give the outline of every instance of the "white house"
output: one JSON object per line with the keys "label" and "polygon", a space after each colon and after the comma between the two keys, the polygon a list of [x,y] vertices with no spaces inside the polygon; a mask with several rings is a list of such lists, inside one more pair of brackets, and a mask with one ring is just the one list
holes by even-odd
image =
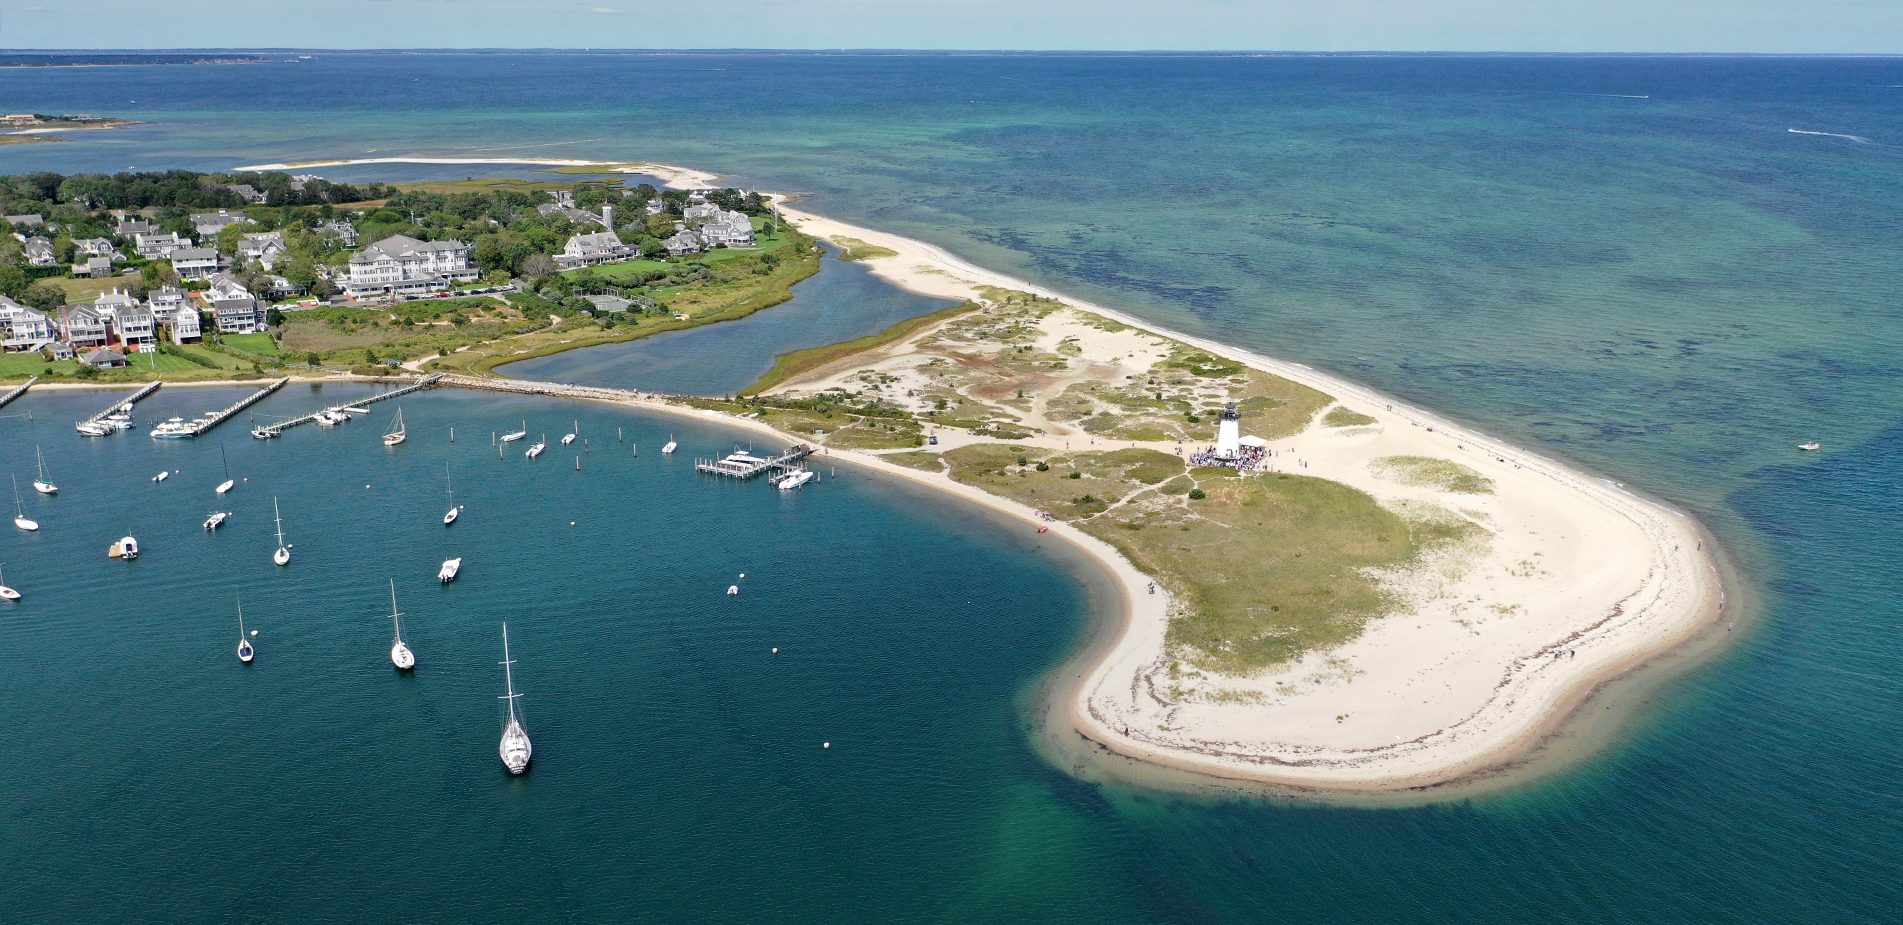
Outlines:
{"label": "white house", "polygon": [[238,246],[238,255],[247,260],[257,261],[267,271],[273,269],[276,261],[288,251],[280,232],[269,232],[244,234]]}
{"label": "white house", "polygon": [[148,305],[157,322],[171,327],[173,343],[189,343],[198,341],[202,335],[198,306],[185,290],[169,287],[150,292]]}
{"label": "white house", "polygon": [[260,204],[266,202],[267,194],[247,184],[233,184],[226,187],[248,202]]}
{"label": "white house", "polygon": [[689,220],[714,218],[722,211],[718,205],[711,203],[702,203],[688,206],[683,211],[683,218]]}
{"label": "white house", "polygon": [[744,213],[724,211],[716,209],[714,214],[698,228],[698,232],[708,246],[723,245],[730,247],[750,246],[754,244],[754,231],[750,221]]}
{"label": "white house", "polygon": [[44,313],[18,303],[4,295],[0,295],[0,348],[7,352],[23,352],[37,350],[57,339],[57,325],[52,317]]}
{"label": "white house", "polygon": [[701,251],[704,247],[700,238],[691,230],[681,229],[674,235],[662,242],[671,255],[678,256]]}
{"label": "white house", "polygon": [[58,262],[51,240],[43,236],[36,236],[24,239],[24,254],[30,266],[51,266]]}
{"label": "white house", "polygon": [[213,309],[220,333],[252,333],[264,329],[265,313],[262,305],[236,278],[227,273],[220,273],[213,277],[206,297]]}
{"label": "white house", "polygon": [[220,270],[220,256],[214,248],[184,248],[172,252],[170,258],[174,270],[182,279],[207,279]]}
{"label": "white house", "polygon": [[354,247],[358,240],[358,233],[352,224],[343,220],[337,220],[322,226],[317,230],[325,236],[337,238],[344,247]]}
{"label": "white house", "polygon": [[555,256],[556,262],[566,269],[617,259],[628,255],[629,249],[612,230],[602,232],[574,235],[566,242],[563,253]]}
{"label": "white house", "polygon": [[74,239],[75,253],[90,256],[104,256],[116,259],[121,256],[112,240],[108,238],[92,238],[88,239]]}
{"label": "white house", "polygon": [[90,304],[68,304],[61,308],[60,324],[62,339],[76,348],[104,347],[109,341],[109,329],[106,319]]}
{"label": "white house", "polygon": [[354,253],[349,262],[349,278],[345,285],[346,292],[353,297],[390,292],[424,292],[448,288],[452,282],[477,279],[479,272],[469,262],[469,246],[459,241],[425,242],[396,234]]}
{"label": "white house", "polygon": [[153,313],[141,303],[135,302],[129,307],[121,308],[114,313],[113,325],[119,339],[122,344],[144,348],[157,343],[157,321]]}
{"label": "white house", "polygon": [[193,240],[168,232],[148,233],[135,235],[135,250],[142,259],[160,259],[170,256],[173,252],[182,248],[191,248]]}

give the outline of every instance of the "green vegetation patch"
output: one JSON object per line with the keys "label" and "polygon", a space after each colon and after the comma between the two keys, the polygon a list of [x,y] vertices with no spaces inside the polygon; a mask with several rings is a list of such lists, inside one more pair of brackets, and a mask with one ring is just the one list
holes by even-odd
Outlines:
{"label": "green vegetation patch", "polygon": [[1376,418],[1358,413],[1341,406],[1337,406],[1329,411],[1323,418],[1322,422],[1325,427],[1337,428],[1366,425],[1378,423]]}
{"label": "green vegetation patch", "polygon": [[741,394],[748,395],[758,394],[806,373],[858,354],[900,341],[929,326],[977,309],[977,304],[968,302],[900,322],[878,333],[843,343],[791,352],[777,357],[775,366],[758,381],[742,390]]}
{"label": "green vegetation patch", "polygon": [[1494,490],[1494,482],[1467,466],[1450,460],[1418,456],[1391,456],[1379,458],[1370,463],[1370,471],[1378,477],[1410,486],[1430,487],[1452,492],[1470,494],[1488,494]]}
{"label": "green vegetation patch", "polygon": [[937,454],[921,451],[881,454],[880,459],[910,468],[936,473],[945,471],[945,466]]}
{"label": "green vegetation patch", "polygon": [[831,239],[842,251],[838,258],[843,261],[859,261],[877,258],[897,256],[898,252],[857,239],[848,237],[835,237]]}
{"label": "green vegetation patch", "polygon": [[268,333],[253,333],[251,334],[241,334],[223,335],[220,340],[221,343],[249,353],[270,357],[278,357],[278,347]]}
{"label": "green vegetation patch", "polygon": [[1175,593],[1181,605],[1167,635],[1173,656],[1204,670],[1231,675],[1253,674],[1311,651],[1340,645],[1358,636],[1367,622],[1398,604],[1375,577],[1378,570],[1406,567],[1425,550],[1480,533],[1480,528],[1456,516],[1422,517],[1413,522],[1381,506],[1371,495],[1334,481],[1297,475],[1239,477],[1231,468],[1188,469],[1176,456],[1142,448],[1071,455],[1019,450],[997,444],[981,444],[950,450],[943,457],[957,480],[1053,513],[1110,543]]}

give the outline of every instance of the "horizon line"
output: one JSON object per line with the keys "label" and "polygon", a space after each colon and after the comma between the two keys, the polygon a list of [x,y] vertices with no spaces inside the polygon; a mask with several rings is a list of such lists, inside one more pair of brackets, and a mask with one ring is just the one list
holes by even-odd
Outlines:
{"label": "horizon line", "polygon": [[852,57],[931,56],[1202,57],[1530,57],[1575,58],[1611,57],[1634,58],[1900,58],[1903,52],[1583,51],[1398,50],[1192,49],[1033,49],[779,48],[647,48],[447,46],[441,47],[344,48],[252,47],[90,48],[34,48],[0,49],[0,55],[318,54],[456,54],[729,55]]}

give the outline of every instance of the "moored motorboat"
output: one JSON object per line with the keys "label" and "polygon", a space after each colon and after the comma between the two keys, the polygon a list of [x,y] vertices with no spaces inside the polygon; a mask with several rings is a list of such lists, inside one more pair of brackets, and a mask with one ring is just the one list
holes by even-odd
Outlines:
{"label": "moored motorboat", "polygon": [[574,425],[575,429],[561,438],[560,443],[565,446],[571,444],[577,439],[579,432],[579,423],[577,420]]}
{"label": "moored motorboat", "polygon": [[664,455],[672,454],[676,450],[678,446],[677,442],[673,439],[673,435],[670,434],[670,439],[663,447],[661,451]]}
{"label": "moored motorboat", "polygon": [[80,422],[75,425],[78,433],[85,436],[94,437],[102,437],[110,435],[113,429],[105,424]]}
{"label": "moored motorboat", "polygon": [[445,560],[442,565],[438,577],[440,582],[446,584],[452,582],[458,575],[462,559],[458,557]]}
{"label": "moored motorboat", "polygon": [[220,526],[224,524],[231,514],[231,512],[214,512],[209,514],[203,525],[204,529],[210,531],[214,531]]}
{"label": "moored motorboat", "polygon": [[162,471],[152,478],[152,482],[161,482],[169,478],[170,474],[169,470],[167,471]]}
{"label": "moored motorboat", "polygon": [[195,433],[193,425],[186,423],[181,417],[173,417],[155,426],[150,432],[151,437],[157,439],[180,439],[193,437]]}
{"label": "moored motorboat", "polygon": [[110,545],[108,554],[110,558],[116,558],[126,561],[131,561],[137,558],[139,554],[139,548],[136,539],[131,536],[125,536],[119,541]]}
{"label": "moored motorboat", "polygon": [[252,428],[251,435],[257,439],[268,439],[276,437],[280,434],[261,425]]}
{"label": "moored motorboat", "polygon": [[1805,451],[1816,451],[1821,449],[1821,444],[1817,442],[1809,442],[1811,443],[1799,444],[1798,449]]}
{"label": "moored motorboat", "polygon": [[516,431],[503,434],[500,438],[501,443],[512,442],[525,438],[527,433],[526,428],[526,421],[523,421],[521,430]]}
{"label": "moored motorboat", "polygon": [[546,448],[545,438],[544,441],[534,444],[525,452],[525,456],[532,459],[542,454]]}
{"label": "moored motorboat", "polygon": [[532,758],[532,744],[521,720],[516,704],[520,696],[513,690],[512,667],[515,663],[509,653],[506,622],[503,627],[505,658],[501,663],[505,669],[506,695],[501,697],[508,705],[507,721],[499,745],[499,755],[509,772],[516,775],[525,773]]}
{"label": "moored motorboat", "polygon": [[802,469],[783,475],[776,484],[780,491],[795,490],[817,477],[815,472]]}

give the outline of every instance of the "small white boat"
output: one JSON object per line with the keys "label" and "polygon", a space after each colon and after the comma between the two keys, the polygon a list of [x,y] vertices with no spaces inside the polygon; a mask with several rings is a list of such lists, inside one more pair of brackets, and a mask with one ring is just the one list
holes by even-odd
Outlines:
{"label": "small white boat", "polygon": [[251,435],[257,439],[268,439],[276,437],[280,435],[279,433],[260,425],[255,427],[251,431]]}
{"label": "small white boat", "polygon": [[274,496],[274,516],[277,526],[278,547],[272,557],[275,564],[281,566],[287,565],[291,558],[290,546],[285,543],[282,528],[282,522],[277,500]]}
{"label": "small white boat", "polygon": [[344,414],[361,415],[367,415],[371,413],[368,409],[354,406],[339,408]]}
{"label": "small white boat", "polygon": [[113,429],[107,425],[96,423],[86,423],[82,422],[76,424],[76,429],[79,434],[90,437],[102,437],[110,435]]}
{"label": "small white boat", "polygon": [[453,481],[451,477],[449,468],[446,464],[446,498],[450,506],[443,517],[443,524],[447,526],[454,523],[459,517],[462,507],[454,504],[453,499]]}
{"label": "small white boat", "polygon": [[231,514],[228,512],[212,512],[208,517],[202,526],[208,531],[214,531],[220,526],[224,524]]}
{"label": "small white boat", "polygon": [[1821,444],[1817,442],[1809,442],[1811,443],[1800,444],[1797,448],[1803,451],[1816,451],[1821,449]]}
{"label": "small white boat", "polygon": [[782,491],[796,490],[816,477],[816,473],[809,470],[798,470],[783,476],[776,485]]}
{"label": "small white boat", "polygon": [[534,458],[542,454],[546,448],[545,439],[544,442],[539,442],[529,447],[525,454],[527,458]]}
{"label": "small white boat", "polygon": [[393,665],[400,670],[412,670],[415,664],[415,658],[412,651],[408,648],[401,638],[400,625],[400,614],[397,609],[393,578],[391,582],[392,610],[393,625],[395,632],[395,640],[390,651],[390,655]]}
{"label": "small white boat", "polygon": [[738,595],[739,590],[737,585],[730,585],[726,592],[727,595]]}
{"label": "small white boat", "polygon": [[193,425],[186,423],[181,417],[173,417],[155,426],[148,435],[156,439],[180,439],[193,437],[195,433]]}
{"label": "small white boat", "polygon": [[238,620],[240,624],[240,642],[236,651],[241,662],[248,664],[253,660],[255,653],[253,646],[245,631],[242,619],[242,612],[241,597],[238,601]]}
{"label": "small white boat", "polygon": [[227,492],[234,486],[235,482],[229,475],[228,462],[228,457],[221,443],[221,460],[226,478],[220,485],[216,487],[215,492],[219,494],[223,494]]}
{"label": "small white boat", "polygon": [[400,407],[396,415],[392,429],[383,436],[383,443],[387,448],[403,443],[407,437]]}
{"label": "small white boat", "polygon": [[9,476],[12,480],[14,493],[16,497],[16,516],[13,522],[17,528],[28,531],[36,531],[39,527],[38,523],[24,516],[23,507],[17,485],[17,477]]}
{"label": "small white boat", "polygon": [[445,560],[442,565],[438,577],[440,582],[446,584],[450,583],[456,578],[459,571],[462,559],[458,557]]}
{"label": "small white boat", "polygon": [[501,435],[500,441],[505,443],[509,442],[513,442],[524,438],[527,434],[525,421],[523,421],[522,429]]}
{"label": "small white boat", "polygon": [[676,450],[678,445],[671,434],[670,439],[663,447],[661,451],[664,455],[672,454]]}
{"label": "small white boat", "polygon": [[577,420],[574,424],[574,430],[561,438],[560,443],[565,446],[570,444],[577,439],[579,432],[579,423]]}
{"label": "small white boat", "polygon": [[139,549],[136,539],[131,536],[125,536],[118,542],[111,545],[108,554],[110,558],[116,558],[126,561],[131,561],[137,558],[139,554]]}
{"label": "small white boat", "polygon": [[508,703],[508,719],[499,744],[499,756],[511,774],[519,775],[526,772],[532,757],[532,745],[516,707],[516,702],[520,695],[513,691],[511,666],[515,663],[509,655],[506,623],[503,629],[505,657],[501,663],[505,668],[505,677],[507,694],[499,698]]}
{"label": "small white boat", "polygon": [[151,481],[157,482],[161,482],[170,477],[170,471],[163,471],[153,477]]}
{"label": "small white boat", "polygon": [[21,599],[20,593],[14,589],[4,585],[3,575],[0,575],[0,600],[7,600],[16,601]]}
{"label": "small white boat", "polygon": [[35,490],[43,494],[56,494],[59,490],[57,485],[50,482],[47,478],[43,458],[36,444],[36,458],[38,462],[38,476],[33,483]]}

